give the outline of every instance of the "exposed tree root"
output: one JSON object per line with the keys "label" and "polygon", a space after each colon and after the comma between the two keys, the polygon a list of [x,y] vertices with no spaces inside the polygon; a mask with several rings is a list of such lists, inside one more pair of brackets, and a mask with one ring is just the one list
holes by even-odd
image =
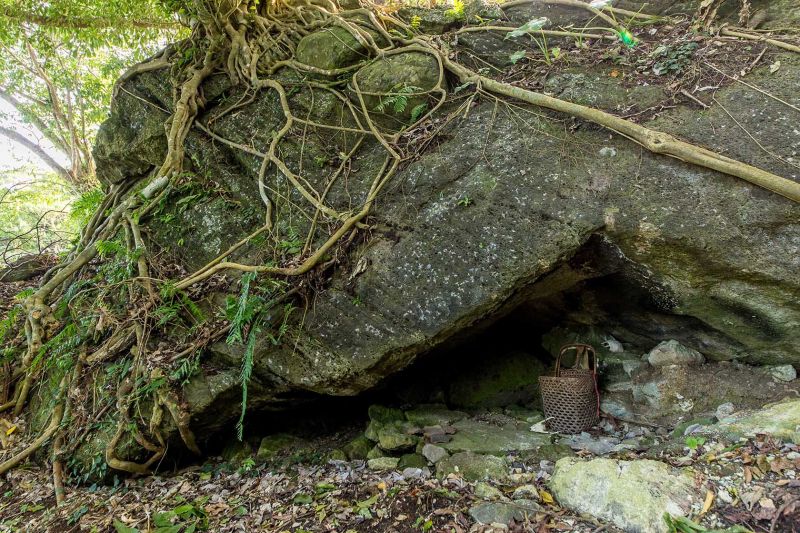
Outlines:
{"label": "exposed tree root", "polygon": [[797,53],[800,53],[800,47],[789,43],[759,35],[755,35],[742,31],[737,31],[724,27],[719,32],[721,35],[733,37],[740,39],[752,40],[755,41],[760,41],[779,48]]}
{"label": "exposed tree root", "polygon": [[460,77],[462,82],[479,82],[484,89],[493,93],[508,96],[532,104],[568,114],[603,126],[632,140],[653,153],[670,156],[695,165],[731,175],[800,203],[800,183],[793,181],[689,143],[680,140],[668,134],[656,131],[597,109],[591,108],[517,87],[482,76],[449,59],[443,53],[443,58],[449,70]]}

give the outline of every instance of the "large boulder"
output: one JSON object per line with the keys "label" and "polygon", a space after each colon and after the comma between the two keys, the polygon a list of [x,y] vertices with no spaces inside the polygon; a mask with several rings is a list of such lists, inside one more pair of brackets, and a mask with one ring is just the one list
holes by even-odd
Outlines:
{"label": "large boulder", "polygon": [[720,424],[708,428],[708,430],[729,437],[753,437],[759,434],[767,434],[784,441],[800,445],[800,400],[791,399],[772,404],[760,409],[739,413],[731,417],[722,420]]}
{"label": "large boulder", "polygon": [[649,460],[621,461],[606,459],[595,459],[587,461],[574,458],[563,458],[557,462],[549,485],[554,495],[561,505],[579,513],[585,513],[610,522],[626,532],[635,533],[667,533],[668,527],[663,517],[665,513],[675,516],[688,516],[693,504],[700,503],[702,496],[695,487],[693,475],[676,470],[661,462]]}
{"label": "large boulder", "polygon": [[[522,106],[526,119],[498,111],[493,101],[481,101],[445,126],[435,146],[407,163],[392,179],[372,213],[369,237],[343,254],[301,318],[288,321],[280,343],[264,337],[256,344],[249,410],[282,409],[318,395],[355,395],[371,389],[422,356],[471,334],[517,309],[524,309],[532,332],[540,322],[546,332],[562,319],[594,327],[629,346],[651,346],[671,338],[713,360],[735,360],[757,364],[800,363],[796,331],[800,323],[800,208],[791,201],[732,177],[648,153],[634,143],[587,124]],[[191,270],[200,267],[264,223],[257,182],[259,159],[192,130],[187,140],[187,161],[206,190],[175,190],[146,230],[154,249]],[[772,157],[755,143],[742,141],[741,126],[757,133],[762,145],[786,155],[800,150],[800,137],[792,133],[792,110],[743,84],[729,84],[714,93],[718,104],[699,114],[692,103],[665,110],[643,123],[793,179],[800,179],[797,169]],[[164,151],[164,114],[145,100],[169,110],[171,87],[164,72],[150,72],[125,81],[100,132],[95,153],[101,178],[109,183],[134,182],[160,164]],[[186,388],[185,400],[199,434],[207,436],[236,420],[237,377],[245,348],[218,343],[203,354],[203,369]],[[353,146],[354,135],[311,133],[301,141],[290,137],[281,144],[283,158],[316,188],[323,189],[339,155]],[[231,141],[264,148],[284,119],[274,93],[264,90],[248,105],[213,121],[215,131]],[[439,74],[431,55],[400,54],[371,62],[358,74],[362,89],[384,92],[398,86],[430,88]],[[338,180],[326,196],[332,208],[345,212],[364,199],[384,160],[383,148],[367,141],[345,180]],[[798,55],[776,53],[782,68],[772,73],[766,63],[753,69],[746,81],[793,105],[800,105],[796,84],[800,71]],[[611,77],[605,65],[587,68],[581,91],[595,91],[594,105],[614,111],[632,92],[631,82]],[[335,97],[309,88],[289,97],[297,116],[347,125]],[[238,93],[217,76],[204,89],[203,121]],[[308,231],[310,223],[300,216],[276,228],[285,243]],[[263,239],[237,251],[230,259],[243,262],[264,262]],[[289,201],[276,204],[278,218],[305,199],[289,191]],[[270,187],[291,190],[283,176],[270,173]],[[733,53],[736,45],[721,43],[720,51]],[[601,92],[592,85],[595,79],[604,79]]]}
{"label": "large boulder", "polygon": [[650,351],[646,357],[649,364],[653,366],[686,365],[702,364],[705,360],[702,354],[695,350],[684,346],[677,341],[673,340],[669,340],[661,343]]}

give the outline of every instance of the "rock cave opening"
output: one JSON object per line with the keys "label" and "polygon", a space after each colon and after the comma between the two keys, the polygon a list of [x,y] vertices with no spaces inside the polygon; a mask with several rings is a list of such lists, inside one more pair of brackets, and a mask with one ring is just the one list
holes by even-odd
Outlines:
{"label": "rock cave opening", "polygon": [[[543,419],[538,377],[552,372],[556,354],[563,345],[574,342],[590,343],[597,351],[603,416],[615,424],[640,424],[664,434],[690,422],[707,420],[729,404],[737,408],[761,405],[784,394],[787,385],[760,368],[721,360],[730,341],[698,319],[674,313],[670,293],[652,280],[644,269],[628,260],[605,237],[596,234],[575,254],[545,276],[520,290],[497,311],[482,317],[417,358],[414,363],[365,392],[348,398],[310,394],[300,399],[295,393],[291,401],[300,407],[285,412],[250,412],[246,422],[251,450],[258,449],[257,457],[266,458],[281,453],[294,457],[373,459],[387,456],[392,460],[422,453],[418,444],[431,438],[414,436],[428,426],[444,426],[461,435],[445,447],[450,452],[494,453],[544,444],[529,428]],[[230,439],[219,438],[211,448],[231,457]],[[658,345],[667,359],[661,362],[648,361],[648,356]],[[695,353],[699,360],[686,362],[672,359]],[[408,426],[398,433],[397,419]],[[700,365],[708,355],[710,364]]]}
{"label": "rock cave opening", "polygon": [[[459,409],[487,409],[521,405],[541,407],[537,381],[541,374],[552,372],[556,356],[563,345],[578,342],[592,345],[598,353],[598,374],[601,386],[611,387],[630,378],[633,369],[643,364],[641,357],[661,342],[675,339],[695,349],[712,351],[725,343],[716,332],[696,318],[674,314],[669,292],[650,278],[646,270],[626,259],[615,246],[599,234],[594,236],[571,258],[542,278],[518,291],[498,312],[482,317],[427,353],[420,355],[416,362],[378,388],[399,404],[441,403]],[[570,367],[575,361],[567,357],[562,364]]]}

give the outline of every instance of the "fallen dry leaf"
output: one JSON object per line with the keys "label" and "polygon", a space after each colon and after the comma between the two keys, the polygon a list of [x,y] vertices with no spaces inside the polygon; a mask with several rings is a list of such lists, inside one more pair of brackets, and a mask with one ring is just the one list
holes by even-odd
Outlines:
{"label": "fallen dry leaf", "polygon": [[715,496],[713,491],[709,490],[708,489],[705,499],[700,515],[706,514],[711,508],[713,504]]}

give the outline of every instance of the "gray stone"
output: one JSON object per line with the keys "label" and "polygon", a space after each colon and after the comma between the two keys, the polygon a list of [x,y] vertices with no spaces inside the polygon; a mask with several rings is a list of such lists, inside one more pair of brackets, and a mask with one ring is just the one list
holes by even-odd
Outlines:
{"label": "gray stone", "polygon": [[450,442],[452,438],[450,433],[446,431],[443,427],[438,425],[434,426],[428,426],[423,429],[423,436],[426,441],[430,443],[439,444]]}
{"label": "gray stone", "polygon": [[25,255],[15,260],[5,268],[0,268],[0,282],[13,282],[26,281],[45,273],[48,269],[51,256],[45,254],[43,255]]}
{"label": "gray stone", "polygon": [[526,424],[519,424],[511,423],[500,426],[491,423],[478,421],[473,419],[466,419],[453,424],[456,431],[450,442],[441,444],[441,447],[452,453],[466,451],[489,454],[503,455],[510,451],[522,451],[534,449],[550,443],[550,435],[532,432]]}
{"label": "gray stone", "polygon": [[694,486],[693,476],[672,468],[661,462],[648,460],[630,461],[620,461],[609,459],[596,459],[585,461],[573,458],[565,458],[558,461],[549,484],[553,494],[562,506],[579,513],[584,513],[612,523],[624,531],[634,533],[667,533],[668,529],[663,517],[666,512],[674,516],[688,516],[693,504],[701,503],[702,496]]}
{"label": "gray stone", "polygon": [[534,502],[525,500],[520,500],[512,502],[486,502],[473,506],[469,511],[470,516],[478,523],[487,525],[496,524],[508,525],[513,520],[519,522],[524,521],[527,515],[534,513],[540,509],[538,505]]}
{"label": "gray stone", "polygon": [[474,495],[480,499],[489,501],[502,500],[507,500],[507,499],[500,490],[486,482],[482,481],[475,484]]}
{"label": "gray stone", "polygon": [[414,448],[419,440],[416,436],[405,433],[401,427],[394,425],[388,425],[378,430],[378,443],[381,448],[390,452],[410,450]]}
{"label": "gray stone", "polygon": [[616,418],[624,420],[631,420],[633,416],[630,405],[621,399],[614,399],[605,397],[602,398],[600,408],[603,413],[606,413]]}
{"label": "gray stone", "polygon": [[687,365],[702,364],[705,360],[704,356],[695,350],[687,347],[675,340],[669,340],[661,343],[650,351],[646,357],[649,364],[657,367],[671,365]]}
{"label": "gray stone", "polygon": [[622,362],[623,370],[627,376],[631,377],[634,373],[645,365],[642,361],[638,360],[627,360]]}
{"label": "gray stone", "polygon": [[766,372],[779,382],[791,382],[797,378],[797,374],[796,369],[791,365],[787,364],[785,365],[779,365],[765,366],[764,368]]}
{"label": "gray stone", "polygon": [[404,478],[409,479],[417,479],[430,477],[431,474],[429,469],[426,467],[421,468],[417,467],[407,467],[402,470],[401,474]]}
{"label": "gray stone", "polygon": [[379,457],[381,458],[370,459],[367,461],[367,465],[370,470],[382,471],[387,470],[395,470],[398,468],[399,458],[389,457]]}
{"label": "gray stone", "polygon": [[736,411],[734,404],[730,402],[726,402],[726,403],[719,405],[715,411],[715,415],[718,420],[722,420],[732,415]]}
{"label": "gray stone", "polygon": [[706,431],[735,438],[740,436],[753,437],[758,434],[767,434],[775,438],[796,444],[800,444],[800,399],[789,399],[766,406],[760,409],[737,413],[733,416],[722,420],[719,424],[709,427]]}
{"label": "gray stone", "polygon": [[456,474],[464,479],[468,481],[477,481],[489,479],[498,480],[503,480],[507,478],[508,474],[508,468],[504,459],[498,457],[486,455],[481,455],[470,452],[462,452],[443,459],[437,463],[436,473],[438,477],[443,478],[452,473]]}
{"label": "gray stone", "polygon": [[601,436],[595,437],[585,432],[576,435],[572,435],[562,440],[561,443],[571,447],[574,450],[584,450],[596,455],[604,455],[609,453],[614,450],[620,443],[620,439],[608,436]]}
{"label": "gray stone", "polygon": [[537,486],[531,484],[527,484],[518,487],[515,489],[512,496],[515,500],[520,499],[524,499],[537,501],[540,500],[540,497]]}
{"label": "gray stone", "polygon": [[422,449],[422,454],[430,463],[435,464],[444,458],[449,456],[449,453],[443,448],[434,444],[426,443]]}

